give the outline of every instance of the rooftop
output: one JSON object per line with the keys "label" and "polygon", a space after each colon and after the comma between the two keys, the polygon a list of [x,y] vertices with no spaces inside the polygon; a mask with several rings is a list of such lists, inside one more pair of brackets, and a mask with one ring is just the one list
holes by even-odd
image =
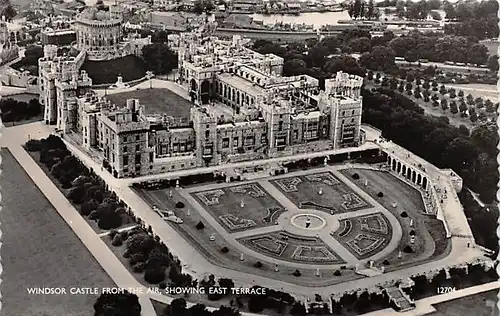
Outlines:
{"label": "rooftop", "polygon": [[266,90],[260,87],[252,82],[233,74],[229,73],[223,73],[218,75],[220,81],[243,91],[255,97],[257,97],[266,93]]}

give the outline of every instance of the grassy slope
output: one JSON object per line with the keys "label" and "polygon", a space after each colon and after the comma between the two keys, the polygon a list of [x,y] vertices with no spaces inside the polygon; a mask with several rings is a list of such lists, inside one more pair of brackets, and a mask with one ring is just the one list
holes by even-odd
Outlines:
{"label": "grassy slope", "polygon": [[0,214],[0,221],[2,225],[2,255],[3,273],[0,287],[3,306],[2,315],[10,316],[19,315],[42,316],[46,315],[57,316],[93,316],[93,304],[97,296],[91,295],[28,295],[26,287],[112,287],[114,283],[105,272],[59,215],[50,203],[43,195],[8,150],[3,149],[1,153],[3,162],[0,183],[2,190],[2,210]]}

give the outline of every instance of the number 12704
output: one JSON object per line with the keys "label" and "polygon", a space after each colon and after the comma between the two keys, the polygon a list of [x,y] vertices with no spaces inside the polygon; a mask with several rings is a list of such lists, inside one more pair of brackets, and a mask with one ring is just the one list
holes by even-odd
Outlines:
{"label": "number 12704", "polygon": [[450,293],[456,291],[456,288],[454,287],[437,287],[437,294],[445,294]]}

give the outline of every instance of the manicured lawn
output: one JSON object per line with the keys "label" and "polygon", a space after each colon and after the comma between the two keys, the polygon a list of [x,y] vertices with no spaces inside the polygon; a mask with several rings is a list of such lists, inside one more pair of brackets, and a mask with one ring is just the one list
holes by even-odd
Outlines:
{"label": "manicured lawn", "polygon": [[454,300],[434,305],[437,311],[433,313],[428,316],[448,316],[452,315],[463,316],[467,315],[480,316],[497,316],[500,314],[498,309],[496,306],[498,299],[498,290],[493,290],[491,291],[485,292]]}
{"label": "manicured lawn", "polygon": [[[335,284],[363,278],[350,269],[342,270],[342,276],[333,276],[333,269],[319,280],[315,275],[316,269],[312,268],[307,270],[301,269],[302,276],[298,278],[292,275],[296,268],[289,266],[280,266],[279,272],[274,272],[274,263],[272,259],[268,261],[262,261],[264,267],[256,268],[252,265],[256,264],[257,259],[246,253],[244,261],[240,261],[240,251],[228,244],[219,234],[189,203],[189,201],[179,194],[176,189],[173,189],[173,198],[168,198],[168,191],[162,190],[156,190],[134,189],[135,193],[139,195],[144,201],[150,205],[155,204],[160,208],[174,210],[175,214],[183,220],[184,224],[179,225],[175,224],[169,224],[174,229],[180,233],[188,242],[207,258],[211,263],[231,269],[268,277],[286,282],[302,284],[307,286],[312,284],[315,286]],[[183,209],[175,209],[175,202],[181,201],[187,206]],[[205,228],[200,230],[196,229],[195,226],[200,220],[205,224]],[[221,247],[228,247],[229,253],[221,253]],[[212,234],[216,235],[215,241],[208,240]],[[189,217],[186,214],[186,208],[191,208]]]}
{"label": "manicured lawn", "polygon": [[[299,263],[326,264],[343,264],[345,262],[338,254],[319,238],[298,236],[284,231],[277,232],[242,238],[239,242],[252,249],[258,252],[262,252],[270,256],[281,260]],[[301,252],[297,247],[307,247],[312,249],[304,249]],[[320,246],[323,250],[311,250]],[[300,256],[294,256],[295,253]]]}
{"label": "manicured lawn", "polygon": [[[411,246],[414,251],[413,253],[402,253],[402,259],[397,258],[399,250],[398,248],[381,261],[387,260],[392,264],[386,267],[387,271],[395,269],[398,266],[414,263],[418,261],[430,259],[435,260],[434,255],[443,255],[450,249],[449,244],[449,240],[443,236],[443,226],[432,222],[437,220],[422,213],[424,206],[420,192],[392,175],[388,172],[365,169],[351,169],[342,169],[340,172],[373,198],[396,217],[399,221],[403,230],[403,235],[400,244],[401,249],[407,245]],[[410,244],[409,233],[413,229],[416,234],[415,244]],[[352,179],[353,173],[357,173],[361,176],[359,180]],[[404,211],[409,215],[405,219],[400,215]],[[384,196],[381,198],[377,196],[377,192],[383,192]],[[410,227],[410,218],[413,219],[413,227]],[[395,202],[397,202],[396,209],[391,205]],[[364,186],[365,180],[368,180],[368,186]]]}
{"label": "manicured lawn", "polygon": [[101,61],[85,61],[81,69],[86,71],[91,79],[94,85],[107,83],[112,84],[116,82],[119,75],[123,76],[123,82],[126,82],[138,79],[144,77],[147,69],[142,59],[133,55],[128,56],[111,60]]}
{"label": "manicured lawn", "polygon": [[0,214],[0,221],[2,225],[2,259],[3,273],[0,287],[2,295],[2,315],[63,316],[88,316],[93,314],[93,304],[98,296],[91,295],[28,295],[27,287],[65,287],[69,293],[69,287],[114,287],[114,283],[57,212],[32,181],[8,150],[2,148],[2,173],[0,177],[0,184],[2,188],[2,210]]}
{"label": "manicured lawn", "polygon": [[189,101],[170,90],[165,88],[153,88],[151,89],[148,88],[112,94],[108,94],[107,98],[114,103],[118,105],[125,105],[127,99],[139,99],[141,105],[144,105],[146,114],[164,114],[175,117],[189,117],[190,109],[192,105]]}
{"label": "manicured lawn", "polygon": [[[342,220],[340,228],[332,235],[348,250],[357,258],[361,260],[372,256],[386,247],[390,242],[392,235],[392,226],[386,217],[381,213],[377,213],[375,214],[365,215]],[[378,239],[376,247],[369,251],[358,253],[356,250],[356,245],[361,249],[367,248],[371,243]],[[359,234],[363,234],[368,236],[374,240],[361,240],[352,245]],[[361,221],[366,220],[367,229],[374,228],[371,232],[361,226]]]}
{"label": "manicured lawn", "polygon": [[[323,172],[319,173],[313,173],[303,176],[298,176],[283,178],[277,180],[269,181],[299,208],[313,208],[330,213],[331,211],[336,214],[339,213],[350,212],[362,209],[372,208],[372,206],[341,181],[328,172]],[[304,202],[314,203],[314,205],[303,205]],[[321,188],[323,192],[321,195],[318,193]]]}
{"label": "manicured lawn", "polygon": [[[234,232],[261,227],[274,225],[274,222],[285,210],[281,204],[277,201],[257,183],[248,183],[250,184],[240,185],[191,193],[191,196],[200,203],[202,207],[206,210],[229,232]],[[241,201],[245,203],[241,208]]]}

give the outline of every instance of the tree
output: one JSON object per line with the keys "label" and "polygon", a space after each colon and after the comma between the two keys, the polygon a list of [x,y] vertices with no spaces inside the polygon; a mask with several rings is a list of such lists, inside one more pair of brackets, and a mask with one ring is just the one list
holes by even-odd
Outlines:
{"label": "tree", "polygon": [[227,278],[220,278],[219,281],[219,286],[223,288],[231,289],[234,288],[235,284],[234,283],[231,279]]}
{"label": "tree", "polygon": [[307,66],[306,62],[300,59],[291,59],[293,60],[288,60],[284,62],[283,69],[283,74],[286,76],[294,76],[298,75],[303,74],[306,72]]}
{"label": "tree", "polygon": [[451,101],[453,102],[450,102],[450,112],[454,115],[458,113],[458,109],[457,105],[455,101]]}
{"label": "tree", "polygon": [[486,112],[490,113],[495,112],[495,108],[494,105],[491,100],[487,99],[485,102],[485,104]]}
{"label": "tree", "polygon": [[499,68],[498,55],[494,55],[489,57],[488,62],[487,64],[489,69],[493,72],[497,73]]}
{"label": "tree", "polygon": [[352,50],[354,52],[362,53],[369,52],[371,48],[371,41],[369,38],[365,37],[358,37],[360,38],[355,38],[351,39],[348,45]]}
{"label": "tree", "polygon": [[290,315],[295,316],[305,316],[307,315],[306,310],[304,305],[299,302],[295,302],[290,310]]}
{"label": "tree", "polygon": [[464,93],[463,90],[459,90],[458,95],[461,99],[462,98],[464,97]]}
{"label": "tree", "polygon": [[462,100],[459,105],[459,110],[461,113],[465,113],[466,112],[468,108],[465,102]]}
{"label": "tree", "polygon": [[184,315],[186,310],[187,304],[186,300],[183,298],[175,298],[171,303],[169,307],[169,314],[172,315]]}
{"label": "tree", "polygon": [[160,267],[151,267],[146,269],[144,276],[144,280],[149,283],[152,284],[156,284],[161,282],[165,280],[166,275],[164,267],[158,266]]}
{"label": "tree", "polygon": [[396,68],[394,52],[390,49],[386,47],[380,46],[374,46],[371,52],[366,53],[362,54],[359,60],[360,65],[369,69],[377,71],[382,71],[386,72]]}
{"label": "tree", "polygon": [[487,64],[488,60],[488,50],[486,46],[478,43],[471,46],[467,53],[468,53],[467,60],[472,63],[478,65],[483,65]]}
{"label": "tree", "polygon": [[205,8],[204,4],[202,0],[198,0],[194,2],[193,12],[195,12],[197,14],[201,14],[203,13]]}
{"label": "tree", "polygon": [[166,74],[170,73],[173,69],[177,67],[178,62],[178,58],[176,54],[171,50],[168,44],[164,43],[153,43],[148,45],[147,45],[142,48],[142,56],[146,64],[147,68],[155,74]]}
{"label": "tree", "polygon": [[448,108],[448,104],[446,99],[442,99],[441,102],[441,107],[443,111],[443,112],[447,110]]}
{"label": "tree", "polygon": [[419,58],[418,53],[414,50],[410,50],[405,53],[404,58],[407,62],[411,64],[411,63],[416,62]]}
{"label": "tree", "polygon": [[95,316],[141,316],[141,306],[137,296],[126,291],[122,294],[101,294],[94,304]]}

